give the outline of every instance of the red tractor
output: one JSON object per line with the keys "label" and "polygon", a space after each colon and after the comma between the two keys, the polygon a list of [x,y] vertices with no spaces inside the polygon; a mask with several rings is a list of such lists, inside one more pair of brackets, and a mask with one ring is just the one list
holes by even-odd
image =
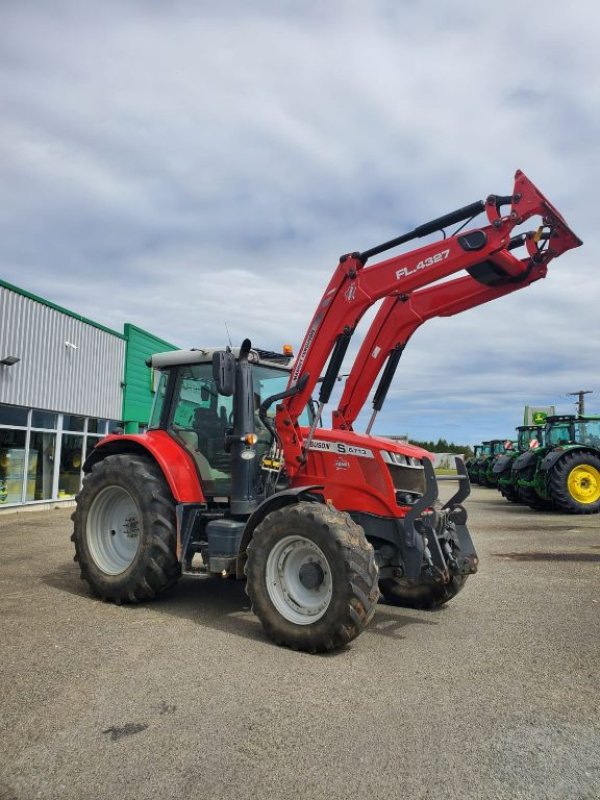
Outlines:
{"label": "red tractor", "polygon": [[[162,373],[148,431],[141,435],[112,435],[101,441],[84,464],[86,475],[74,515],[73,542],[83,578],[99,597],[119,603],[144,601],[160,595],[183,575],[209,574],[245,578],[251,603],[267,634],[277,643],[308,652],[330,651],[351,641],[370,623],[380,595],[400,605],[431,609],[453,598],[477,569],[478,560],[461,503],[471,490],[464,465],[457,459],[459,485],[455,495],[442,506],[430,455],[421,449],[370,436],[373,420],[382,406],[407,340],[427,318],[449,316],[525,287],[545,276],[551,259],[581,244],[557,211],[522,173],[517,171],[512,196],[491,196],[420,226],[413,231],[367,251],[342,256],[295,358],[253,348],[247,339],[240,348],[180,350],[152,356],[151,366]],[[383,299],[349,374],[330,429],[322,426],[322,418],[355,328],[368,307]],[[416,249],[374,264],[366,263],[378,254],[463,221],[458,231]],[[364,435],[352,428],[380,372],[371,420]],[[538,230],[515,233],[515,228],[534,216],[540,218]],[[485,211],[488,224],[465,230],[466,224]]]}

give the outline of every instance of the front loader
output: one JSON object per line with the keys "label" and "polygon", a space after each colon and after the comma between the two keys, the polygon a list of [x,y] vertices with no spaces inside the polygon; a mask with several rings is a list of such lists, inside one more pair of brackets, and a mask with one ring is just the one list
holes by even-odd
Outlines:
{"label": "front loader", "polygon": [[[408,338],[425,319],[454,314],[525,287],[546,276],[549,261],[581,243],[557,211],[522,173],[517,171],[512,195],[492,196],[438,218],[375,248],[342,256],[321,299],[295,359],[254,348],[247,339],[240,348],[184,350],[152,356],[151,364],[161,375],[148,431],[141,435],[110,436],[101,441],[84,465],[86,475],[74,515],[75,554],[83,577],[97,595],[117,603],[149,600],[171,587],[181,574],[244,578],[252,605],[269,637],[277,643],[308,652],[330,651],[354,639],[370,623],[381,591],[391,602],[423,608],[437,607],[455,596],[479,564],[462,503],[469,493],[469,480],[461,460],[457,461],[459,488],[445,504],[438,503],[438,486],[430,455],[425,450],[374,437],[369,431],[381,408]],[[366,311],[381,299],[381,305],[353,364],[330,429],[324,425],[324,413],[356,326]],[[415,239],[434,234],[462,222],[461,229],[411,251],[371,264],[373,257]],[[370,425],[363,435],[354,431],[354,423],[379,374]],[[484,211],[488,224],[465,230],[465,226]],[[538,218],[537,230],[515,231],[533,217]]]}

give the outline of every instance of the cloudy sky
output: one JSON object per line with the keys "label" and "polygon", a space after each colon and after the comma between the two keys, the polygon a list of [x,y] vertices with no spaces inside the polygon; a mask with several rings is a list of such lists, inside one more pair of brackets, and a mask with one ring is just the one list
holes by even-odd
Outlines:
{"label": "cloudy sky", "polygon": [[510,194],[515,169],[522,168],[565,216],[585,245],[552,262],[547,279],[521,292],[456,317],[428,322],[411,340],[375,431],[474,443],[484,438],[505,437],[521,422],[524,404],[553,404],[562,412],[574,407],[568,392],[588,388],[587,410],[600,412],[599,238],[600,130],[600,10],[588,0],[485,3],[437,0],[275,0],[212,2],[142,0],[64,1],[1,0],[0,7],[0,277],[119,331],[127,320],[183,347],[226,344],[225,322],[235,344],[248,335],[256,345],[277,350],[284,341],[297,346],[341,253],[369,248],[441,214],[494,193]]}

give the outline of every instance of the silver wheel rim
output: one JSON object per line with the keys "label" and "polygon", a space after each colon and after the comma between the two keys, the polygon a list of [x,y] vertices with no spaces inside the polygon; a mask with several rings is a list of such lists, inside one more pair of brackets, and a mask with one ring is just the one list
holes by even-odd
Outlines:
{"label": "silver wheel rim", "polygon": [[127,490],[118,486],[110,486],[103,489],[94,499],[89,510],[86,529],[86,536],[89,552],[96,566],[105,574],[116,575],[125,571],[132,563],[138,550],[139,534],[141,523],[138,507]]}
{"label": "silver wheel rim", "polygon": [[[286,536],[273,547],[267,559],[266,570],[267,590],[270,598],[278,612],[287,620],[297,625],[307,625],[315,622],[323,617],[332,599],[332,581],[331,572],[327,559],[319,547],[313,541],[301,536]],[[311,587],[303,582],[301,570],[318,575],[319,584]]]}

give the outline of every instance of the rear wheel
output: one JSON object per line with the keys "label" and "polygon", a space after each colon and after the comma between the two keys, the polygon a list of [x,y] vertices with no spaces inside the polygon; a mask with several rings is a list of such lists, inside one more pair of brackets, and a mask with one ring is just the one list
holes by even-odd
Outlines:
{"label": "rear wheel", "polygon": [[600,511],[600,458],[595,452],[578,450],[565,453],[551,470],[548,479],[548,486],[555,504],[558,509],[565,512],[580,514],[595,513]]}
{"label": "rear wheel", "polygon": [[176,555],[176,529],[174,503],[164,476],[156,464],[143,456],[133,455],[111,455],[94,465],[84,481],[73,516],[74,530],[71,538],[75,546],[75,559],[80,565],[82,578],[96,594],[106,600],[117,602],[137,602],[153,598],[176,582],[180,574],[180,567]]}
{"label": "rear wheel", "polygon": [[256,529],[248,549],[246,566],[247,590],[254,610],[269,637],[278,644],[313,653],[337,649],[355,638],[369,623],[374,613],[379,595],[377,582],[378,574],[372,546],[367,542],[362,529],[346,514],[317,503],[300,502],[271,512]]}

